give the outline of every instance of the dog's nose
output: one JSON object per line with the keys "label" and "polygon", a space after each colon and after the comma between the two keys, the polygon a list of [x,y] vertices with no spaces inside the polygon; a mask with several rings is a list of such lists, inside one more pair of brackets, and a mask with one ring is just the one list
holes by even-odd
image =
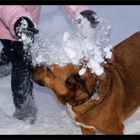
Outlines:
{"label": "dog's nose", "polygon": [[44,85],[42,81],[41,80],[38,80],[34,82],[37,83],[39,85],[44,87]]}

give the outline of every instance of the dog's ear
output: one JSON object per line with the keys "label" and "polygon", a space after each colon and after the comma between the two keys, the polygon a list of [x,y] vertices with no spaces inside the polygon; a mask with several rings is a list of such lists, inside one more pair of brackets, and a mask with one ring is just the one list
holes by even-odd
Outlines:
{"label": "dog's ear", "polygon": [[89,92],[84,79],[78,74],[74,74],[74,75],[69,76],[66,81],[66,87],[69,89],[74,90],[78,90],[79,89],[84,92],[88,94],[89,94]]}

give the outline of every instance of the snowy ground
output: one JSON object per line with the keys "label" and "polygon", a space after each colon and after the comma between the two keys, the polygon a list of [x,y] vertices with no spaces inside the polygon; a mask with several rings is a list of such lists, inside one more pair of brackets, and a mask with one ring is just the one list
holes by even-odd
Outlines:
{"label": "snowy ground", "polygon": [[[71,118],[66,110],[56,99],[53,95],[51,91],[46,88],[40,87],[34,84],[34,93],[36,102],[38,109],[38,117],[36,123],[33,125],[14,119],[12,115],[15,109],[13,104],[11,91],[10,84],[10,75],[0,79],[0,134],[81,134],[79,126],[75,125],[74,121]],[[98,15],[106,19],[111,23],[112,27],[110,38],[111,43],[113,46],[117,44],[134,33],[139,31],[140,19],[140,6],[113,6],[92,6],[92,9],[95,10]],[[68,19],[66,15],[63,10],[63,6],[43,6],[42,9],[39,25],[41,31],[46,37],[55,39],[54,41],[62,40],[63,32],[67,31],[71,32],[74,28],[74,27]],[[125,134],[140,134],[140,108],[135,113],[135,114],[125,121],[125,131],[124,129]]]}

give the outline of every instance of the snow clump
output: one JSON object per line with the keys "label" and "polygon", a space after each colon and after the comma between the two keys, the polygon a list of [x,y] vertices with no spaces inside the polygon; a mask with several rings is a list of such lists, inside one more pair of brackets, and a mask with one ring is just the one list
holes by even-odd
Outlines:
{"label": "snow clump", "polygon": [[79,74],[81,75],[85,73],[87,67],[91,69],[91,72],[96,74],[97,75],[101,75],[104,71],[103,67],[100,65],[104,62],[104,58],[106,58],[110,59],[112,55],[111,49],[112,47],[109,42],[109,35],[111,27],[108,21],[102,18],[97,19],[99,22],[96,28],[93,29],[89,24],[88,22],[84,22],[84,27],[78,28],[77,30],[70,34],[69,32],[65,32],[63,36],[62,41],[61,43],[54,42],[47,39],[43,37],[43,34],[39,34],[36,38],[32,48],[33,65],[42,64],[49,66],[53,64],[57,64],[62,67],[69,63],[71,63],[75,65],[80,65],[83,58],[86,62],[86,65],[84,65],[84,69],[80,69]]}

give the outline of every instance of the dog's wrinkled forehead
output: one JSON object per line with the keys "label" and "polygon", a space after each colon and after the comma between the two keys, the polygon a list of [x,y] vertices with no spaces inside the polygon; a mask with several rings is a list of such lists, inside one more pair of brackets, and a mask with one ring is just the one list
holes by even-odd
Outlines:
{"label": "dog's wrinkled forehead", "polygon": [[55,83],[59,81],[64,82],[66,81],[68,77],[72,74],[75,74],[79,72],[80,66],[76,66],[71,64],[68,64],[63,67],[59,66],[60,65],[44,66],[35,66],[37,67],[33,70],[32,74],[32,78],[35,82],[38,81],[40,81],[37,83],[41,83],[40,82],[45,80],[46,78],[46,83],[48,82]]}
{"label": "dog's wrinkled forehead", "polygon": [[80,69],[80,66],[76,66],[71,64],[68,64],[63,67],[57,65],[53,65],[49,67],[47,67],[47,72],[51,72],[55,77],[56,75],[56,78],[61,76],[61,78],[65,78],[64,79],[68,77],[69,76],[74,73],[78,73]]}

